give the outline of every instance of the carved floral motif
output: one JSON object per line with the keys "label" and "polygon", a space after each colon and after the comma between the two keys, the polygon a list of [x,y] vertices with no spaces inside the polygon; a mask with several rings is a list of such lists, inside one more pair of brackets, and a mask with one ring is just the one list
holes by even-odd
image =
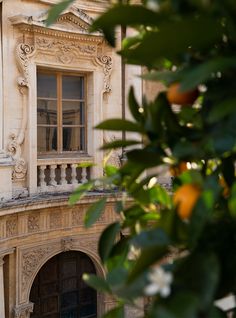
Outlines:
{"label": "carved floral motif", "polygon": [[76,58],[82,56],[80,55],[91,56],[96,56],[97,49],[96,45],[89,44],[85,44],[78,41],[68,41],[48,38],[42,37],[38,37],[36,40],[36,45],[38,49],[50,52],[51,50],[58,60],[64,64],[71,64]]}
{"label": "carved floral motif", "polygon": [[62,216],[60,212],[54,212],[50,214],[50,228],[53,229],[62,227]]}
{"label": "carved floral motif", "polygon": [[43,247],[35,248],[31,250],[24,253],[22,257],[22,290],[25,290],[33,274],[34,274],[37,267],[42,261],[45,257],[51,253],[54,247],[52,246],[46,246],[48,247]]}
{"label": "carved floral motif", "polygon": [[6,224],[6,235],[7,237],[11,237],[17,235],[18,230],[17,223],[17,218],[18,217],[14,216],[7,219]]}
{"label": "carved floral motif", "polygon": [[40,218],[38,214],[34,214],[36,215],[29,215],[28,218],[28,231],[31,232],[39,231],[40,227],[39,220],[40,222]]}

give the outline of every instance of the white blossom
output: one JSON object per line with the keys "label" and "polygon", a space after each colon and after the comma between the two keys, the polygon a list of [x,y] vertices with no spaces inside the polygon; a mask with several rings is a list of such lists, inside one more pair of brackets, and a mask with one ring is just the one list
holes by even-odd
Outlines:
{"label": "white blossom", "polygon": [[169,296],[171,290],[170,285],[172,282],[173,278],[172,273],[166,272],[164,271],[162,267],[155,267],[148,275],[148,279],[150,283],[145,287],[144,291],[147,296],[152,296],[158,293],[163,297],[165,297]]}

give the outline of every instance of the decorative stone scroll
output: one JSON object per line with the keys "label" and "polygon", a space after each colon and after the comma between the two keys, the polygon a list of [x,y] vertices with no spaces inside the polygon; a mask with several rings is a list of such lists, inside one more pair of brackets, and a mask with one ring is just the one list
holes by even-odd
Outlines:
{"label": "decorative stone scroll", "polygon": [[110,93],[111,91],[110,79],[111,75],[113,62],[111,57],[106,55],[101,55],[96,58],[96,62],[103,67],[104,77],[104,86],[103,93]]}
{"label": "decorative stone scroll", "polygon": [[15,164],[12,175],[13,180],[17,181],[18,180],[24,180],[27,172],[27,166],[25,161],[22,157],[22,152],[21,147],[23,143],[25,138],[25,134],[28,118],[28,99],[29,77],[29,63],[31,58],[35,52],[34,46],[31,46],[27,44],[21,43],[17,46],[16,53],[16,58],[19,70],[21,74],[17,80],[19,90],[23,97],[23,111],[21,125],[20,130],[17,136],[14,132],[9,136],[10,140],[7,146],[7,151],[9,155],[13,158]]}
{"label": "decorative stone scroll", "polygon": [[15,307],[13,313],[14,311],[14,318],[30,318],[30,315],[33,311],[34,304],[32,302],[28,302],[30,303],[23,304]]}

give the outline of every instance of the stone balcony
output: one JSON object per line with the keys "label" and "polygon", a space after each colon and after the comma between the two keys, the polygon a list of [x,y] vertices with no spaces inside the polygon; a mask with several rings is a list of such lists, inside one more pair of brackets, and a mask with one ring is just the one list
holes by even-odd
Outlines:
{"label": "stone balcony", "polygon": [[93,157],[62,157],[64,158],[57,157],[52,158],[41,158],[37,160],[37,185],[38,193],[43,193],[48,192],[52,193],[57,192],[70,192],[74,190],[77,186],[86,182],[90,179],[91,173],[91,165],[93,165]]}

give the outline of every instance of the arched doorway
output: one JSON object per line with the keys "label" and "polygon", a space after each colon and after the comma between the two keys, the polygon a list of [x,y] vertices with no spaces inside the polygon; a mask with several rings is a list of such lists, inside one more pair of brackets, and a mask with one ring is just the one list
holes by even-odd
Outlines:
{"label": "arched doorway", "polygon": [[81,252],[71,251],[56,255],[46,262],[37,275],[33,283],[30,294],[30,301],[34,303],[34,310],[30,317],[33,318],[93,318],[97,317],[97,292],[85,284],[82,279],[83,273],[96,273],[95,266],[87,255]]}

